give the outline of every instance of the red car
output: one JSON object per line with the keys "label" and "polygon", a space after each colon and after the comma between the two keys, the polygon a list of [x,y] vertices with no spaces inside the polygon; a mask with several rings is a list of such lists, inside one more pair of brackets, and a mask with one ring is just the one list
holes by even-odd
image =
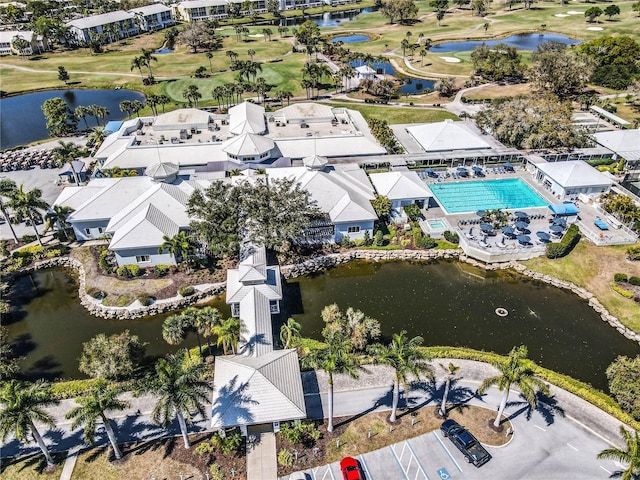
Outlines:
{"label": "red car", "polygon": [[351,457],[346,457],[340,461],[340,468],[342,472],[344,480],[365,480],[364,475],[357,460]]}

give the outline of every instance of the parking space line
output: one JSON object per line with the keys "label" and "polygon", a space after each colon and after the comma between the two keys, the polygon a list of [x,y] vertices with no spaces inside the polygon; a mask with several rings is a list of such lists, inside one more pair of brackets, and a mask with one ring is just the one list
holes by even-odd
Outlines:
{"label": "parking space line", "polygon": [[601,464],[600,467],[602,469],[610,475],[612,475],[612,472],[608,470],[604,467]]}
{"label": "parking space line", "polygon": [[406,444],[410,450],[416,462],[418,467],[424,476],[425,480],[430,480],[425,470],[421,464],[411,445],[409,439],[408,441],[407,439]]}
{"label": "parking space line", "polygon": [[433,433],[435,437],[446,452],[449,457],[453,462],[459,471],[459,472],[463,472],[463,470],[462,469],[449,450],[445,445],[440,438],[437,433],[437,431],[434,431]]}
{"label": "parking space line", "polygon": [[575,447],[569,443],[567,442],[566,444],[571,448],[577,452],[579,452],[579,450]]}
{"label": "parking space line", "polygon": [[367,478],[370,480],[372,480],[372,476],[364,459],[364,455],[359,455],[358,458],[365,471],[366,477]]}
{"label": "parking space line", "polygon": [[[335,476],[334,476],[332,471],[330,465],[326,465],[326,469],[320,480],[325,480],[327,476],[327,473],[329,473],[332,480],[335,480]],[[321,468],[323,467],[316,467],[318,468],[312,470],[312,475],[315,480],[316,476],[316,472]]]}
{"label": "parking space line", "polygon": [[400,460],[397,455],[393,447],[394,446],[389,446],[390,451],[391,449],[392,454],[398,465],[403,474],[403,475],[406,480],[410,480],[409,479],[400,462]]}
{"label": "parking space line", "polygon": [[542,431],[546,431],[545,429],[537,425],[534,425],[535,428],[537,428]]}

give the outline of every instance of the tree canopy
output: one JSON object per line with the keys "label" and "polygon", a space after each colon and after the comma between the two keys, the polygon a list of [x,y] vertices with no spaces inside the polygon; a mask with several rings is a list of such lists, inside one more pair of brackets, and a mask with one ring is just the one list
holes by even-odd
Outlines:
{"label": "tree canopy", "polygon": [[354,349],[362,351],[366,349],[367,345],[379,338],[381,333],[381,329],[379,321],[367,316],[359,310],[356,310],[350,307],[345,311],[340,310],[336,303],[324,307],[321,313],[322,318],[326,325],[322,331],[323,336],[328,342],[337,341],[340,339],[349,339]]}
{"label": "tree canopy", "polygon": [[509,146],[520,149],[555,148],[574,148],[584,143],[584,137],[573,128],[571,120],[573,110],[570,103],[562,102],[556,97],[551,95],[540,98],[519,96],[512,99],[502,99],[494,101],[490,106],[476,115],[476,122],[481,129],[492,134],[495,138]]}
{"label": "tree canopy", "polygon": [[640,76],[640,44],[633,38],[629,36],[614,37],[610,36],[603,36],[580,45],[577,49],[578,54],[593,65],[594,69],[590,81],[594,84],[620,90],[627,88],[634,80]]}
{"label": "tree canopy", "polygon": [[486,79],[494,81],[509,78],[521,78],[524,72],[524,67],[521,61],[522,57],[517,48],[500,43],[492,47],[485,45],[478,46],[472,51],[471,58],[475,73]]}
{"label": "tree canopy", "polygon": [[121,379],[129,377],[134,373],[140,364],[145,354],[146,344],[141,342],[136,335],[131,335],[127,329],[122,333],[109,336],[99,334],[88,342],[83,343],[83,352],[80,358],[79,370],[93,378],[116,379]]}
{"label": "tree canopy", "polygon": [[585,85],[591,74],[592,69],[588,63],[567,49],[565,45],[558,42],[547,42],[539,45],[537,49],[532,56],[533,64],[529,72],[529,79],[537,90],[544,93],[551,93],[562,99],[578,94]]}
{"label": "tree canopy", "polygon": [[418,8],[414,1],[415,0],[386,0],[380,9],[380,13],[385,17],[389,18],[391,24],[396,21],[399,23],[405,23],[416,18],[418,12]]}
{"label": "tree canopy", "polygon": [[46,126],[48,131],[51,136],[62,136],[74,132],[77,127],[77,119],[76,119],[73,111],[63,99],[59,97],[55,97],[45,101],[41,107],[47,120]]}
{"label": "tree canopy", "polygon": [[625,356],[620,356],[607,368],[606,373],[609,384],[609,390],[619,404],[622,409],[632,415],[636,420],[640,420],[640,355],[634,358],[630,358]]}

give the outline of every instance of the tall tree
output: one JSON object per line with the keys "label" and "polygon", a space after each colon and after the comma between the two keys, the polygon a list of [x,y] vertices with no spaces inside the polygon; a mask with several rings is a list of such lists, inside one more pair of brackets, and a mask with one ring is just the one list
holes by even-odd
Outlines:
{"label": "tall tree", "polygon": [[121,380],[129,378],[137,371],[145,355],[146,343],[140,342],[138,336],[130,334],[128,329],[121,333],[108,336],[104,334],[99,334],[83,344],[83,350],[79,362],[79,370],[93,378],[100,378],[114,380]]}
{"label": "tall tree", "polygon": [[[9,341],[8,336],[8,329],[4,326],[0,326],[0,377],[5,381],[12,378],[15,374],[19,372],[19,367],[17,363],[17,358],[15,358],[12,346]],[[0,313],[6,313],[6,311],[0,310]],[[7,305],[5,301],[4,305]]]}
{"label": "tall tree", "polygon": [[54,157],[60,166],[61,166],[68,162],[73,173],[76,185],[80,185],[80,178],[72,162],[82,155],[83,149],[78,145],[72,142],[65,142],[60,140],[57,146],[53,148]]}
{"label": "tall tree", "polygon": [[563,100],[580,93],[591,75],[592,69],[588,63],[567,49],[565,45],[558,42],[546,42],[539,45],[532,56],[533,64],[529,72],[530,81],[538,91],[545,93],[551,93]]}
{"label": "tall tree", "polygon": [[242,324],[240,320],[234,317],[230,317],[220,322],[213,326],[212,331],[217,338],[217,344],[218,346],[222,345],[224,354],[226,355],[230,353],[234,355],[237,351],[240,338],[242,331]]}
{"label": "tall tree", "polygon": [[141,77],[144,81],[144,77],[142,69],[145,65],[145,62],[143,58],[139,56],[137,56],[133,58],[131,62],[130,71],[133,71],[134,69],[138,69]]}
{"label": "tall tree", "polygon": [[351,306],[345,311],[340,310],[336,303],[323,307],[321,316],[326,325],[322,331],[323,337],[330,340],[344,338],[348,338],[355,350],[364,351],[368,344],[378,339],[380,335],[381,330],[379,321],[365,315],[362,311],[353,309]]}
{"label": "tall tree", "polygon": [[622,90],[629,86],[640,74],[640,64],[637,60],[640,56],[640,43],[632,36],[601,36],[595,39],[580,45],[576,48],[576,52],[587,60],[594,68],[590,81],[595,84],[618,90]]}
{"label": "tall tree", "polygon": [[176,345],[184,342],[188,333],[192,327],[191,317],[183,312],[175,314],[168,317],[164,320],[162,328],[162,335],[165,341],[171,345]]}
{"label": "tall tree", "polygon": [[636,420],[640,420],[640,395],[637,394],[640,390],[640,355],[633,358],[623,356],[619,356],[614,362],[610,364],[606,371],[610,391],[622,409],[632,415]]}
{"label": "tall tree", "polygon": [[409,393],[409,377],[412,376],[419,380],[422,374],[433,376],[432,367],[427,363],[428,357],[424,351],[420,349],[423,342],[423,338],[418,336],[409,339],[405,336],[407,332],[404,330],[399,334],[394,334],[391,342],[388,346],[380,345],[375,345],[371,347],[371,351],[375,357],[375,361],[381,364],[389,366],[395,370],[391,416],[390,414],[389,422],[396,422],[396,415],[399,401],[400,389],[401,382],[404,388],[405,396]]}
{"label": "tall tree", "polygon": [[308,367],[325,371],[328,376],[328,386],[327,395],[328,401],[327,430],[331,433],[334,429],[333,420],[334,404],[333,406],[334,392],[333,376],[343,374],[358,379],[360,366],[358,357],[353,352],[353,347],[349,338],[326,338],[327,344],[326,348],[315,349],[302,359],[303,365]]}
{"label": "tall tree", "polygon": [[198,336],[198,341],[200,345],[200,336],[201,336],[207,339],[208,354],[211,354],[210,337],[214,335],[214,330],[215,326],[220,324],[222,319],[219,310],[210,306],[206,306],[201,308],[194,308],[193,317],[193,324],[195,332]]}
{"label": "tall tree", "polygon": [[599,7],[595,6],[591,6],[593,7],[589,7],[584,13],[584,16],[587,18],[587,22],[592,23],[600,16],[603,14],[603,10]]}
{"label": "tall tree", "polygon": [[65,86],[68,85],[68,81],[70,80],[70,76],[68,72],[65,68],[64,66],[58,66],[58,79],[63,82],[64,82]]}
{"label": "tall tree", "polygon": [[16,191],[17,191],[17,187],[14,181],[6,178],[0,178],[0,211],[1,211],[6,223],[9,227],[13,237],[16,243],[20,242],[19,241],[12,223],[11,218],[7,210],[7,204],[6,199],[9,199],[14,196]]}
{"label": "tall tree", "polygon": [[184,350],[174,355],[169,355],[156,363],[155,374],[148,378],[144,389],[156,397],[157,402],[152,412],[152,420],[167,429],[173,418],[177,419],[183,438],[185,448],[190,448],[187,426],[187,422],[191,423],[194,417],[194,411],[206,418],[205,402],[210,398],[210,386],[203,378],[205,367],[204,363],[193,363],[188,359]]}
{"label": "tall tree", "polygon": [[59,404],[59,400],[54,400],[49,384],[43,381],[38,381],[34,383],[28,383],[15,380],[10,380],[4,384],[0,390],[0,433],[3,443],[11,433],[18,441],[27,442],[32,437],[37,443],[50,467],[55,464],[42,436],[36,426],[36,422],[49,427],[55,426],[51,416],[44,408]]}
{"label": "tall tree", "polygon": [[42,105],[41,108],[47,120],[46,126],[50,136],[63,136],[76,130],[77,124],[77,120],[73,112],[65,101],[59,97],[55,97],[45,101]]}
{"label": "tall tree", "polygon": [[147,67],[149,74],[148,78],[151,83],[153,79],[153,71],[151,66],[152,62],[158,63],[158,58],[152,54],[155,52],[151,49],[142,48],[141,53],[142,51],[141,57],[143,61],[143,65]]}
{"label": "tall tree", "polygon": [[74,430],[80,426],[84,426],[84,439],[87,444],[92,445],[95,441],[97,421],[101,420],[114,453],[115,459],[122,459],[122,453],[118,445],[117,437],[110,420],[106,415],[106,411],[113,412],[118,412],[130,407],[130,402],[117,398],[123,391],[122,386],[112,385],[105,381],[101,381],[87,393],[74,399],[78,405],[70,410],[66,414],[66,418],[72,420],[71,429]]}
{"label": "tall tree", "polygon": [[494,424],[496,428],[500,426],[501,418],[507,403],[511,386],[517,386],[528,403],[533,409],[537,404],[536,390],[546,395],[549,394],[548,386],[541,380],[535,377],[531,366],[532,362],[526,358],[528,351],[526,346],[521,346],[512,348],[507,359],[501,359],[491,364],[500,371],[499,375],[484,380],[478,389],[478,393],[483,394],[492,386],[496,385],[503,394],[502,398]]}
{"label": "tall tree", "polygon": [[19,222],[29,219],[40,246],[43,246],[37,227],[36,222],[37,218],[42,218],[44,212],[49,209],[49,205],[42,197],[42,191],[36,188],[28,191],[24,190],[24,186],[22,183],[12,195],[9,201],[9,205]]}
{"label": "tall tree", "polygon": [[286,323],[281,326],[280,333],[280,339],[284,348],[286,349],[291,348],[295,345],[295,343],[300,337],[301,325],[296,321],[292,318],[288,318]]}
{"label": "tall tree", "polygon": [[68,216],[75,210],[71,207],[60,205],[54,205],[45,215],[46,226],[44,231],[45,233],[49,230],[55,228],[59,229],[63,234],[66,240],[69,240],[68,230],[71,225],[67,220]]}
{"label": "tall tree", "polygon": [[623,448],[614,447],[608,448],[600,452],[597,457],[599,459],[610,459],[626,465],[626,469],[622,473],[622,475],[615,474],[611,476],[619,477],[623,480],[634,480],[640,477],[640,437],[638,431],[630,432],[621,425],[620,432],[625,444]]}
{"label": "tall tree", "polygon": [[184,261],[188,261],[189,256],[195,249],[194,239],[185,231],[181,231],[177,234],[170,238],[165,235],[163,237],[163,242],[158,249],[158,253],[162,253],[166,252],[174,257],[177,262],[179,258]]}
{"label": "tall tree", "polygon": [[440,408],[440,415],[444,417],[447,415],[447,411],[446,407],[447,399],[449,393],[452,380],[455,378],[460,369],[460,367],[450,362],[448,366],[440,365],[441,369],[446,373],[445,382],[445,388]]}
{"label": "tall tree", "polygon": [[608,5],[604,10],[604,15],[607,16],[610,21],[611,21],[612,17],[616,15],[620,15],[621,11],[619,6],[615,5],[611,4],[613,5]]}
{"label": "tall tree", "polygon": [[74,110],[74,114],[75,118],[79,120],[81,119],[84,121],[86,130],[87,129],[89,129],[88,123],[86,117],[88,112],[87,111],[86,107],[82,105],[78,105]]}
{"label": "tall tree", "polygon": [[380,9],[381,15],[389,19],[390,23],[397,21],[401,24],[407,23],[417,17],[418,8],[413,0],[387,0]]}

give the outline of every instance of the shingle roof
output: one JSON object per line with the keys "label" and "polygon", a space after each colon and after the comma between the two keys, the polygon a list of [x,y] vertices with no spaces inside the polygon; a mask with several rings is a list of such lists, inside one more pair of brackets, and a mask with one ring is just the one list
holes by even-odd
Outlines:
{"label": "shingle roof", "polygon": [[295,349],[274,351],[258,357],[249,357],[240,355],[216,357],[214,376],[214,391],[212,401],[212,428],[218,428],[242,425],[249,425],[306,418],[306,410],[297,353]]}

